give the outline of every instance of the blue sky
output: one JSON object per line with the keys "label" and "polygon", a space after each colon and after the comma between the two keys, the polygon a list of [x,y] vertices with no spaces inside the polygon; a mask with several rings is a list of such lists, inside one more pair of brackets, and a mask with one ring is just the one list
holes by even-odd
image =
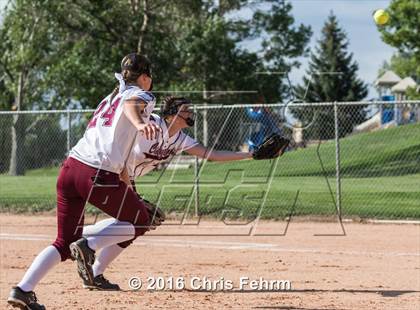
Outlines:
{"label": "blue sky", "polygon": [[[319,39],[322,27],[331,9],[335,13],[342,28],[346,31],[349,41],[349,50],[354,53],[354,59],[359,63],[359,73],[361,78],[367,83],[372,84],[376,78],[378,70],[381,66],[384,60],[389,60],[396,50],[383,42],[372,18],[372,12],[379,8],[385,8],[392,2],[388,0],[292,0],[293,7],[293,11],[296,21],[311,25],[314,33],[311,42],[311,46],[315,46],[316,40]],[[306,60],[302,69],[294,72],[293,80],[300,80],[306,65]],[[376,93],[372,86],[370,88],[369,97],[374,97]]]}
{"label": "blue sky", "polygon": [[0,10],[4,10],[3,9],[5,6],[7,2],[7,0],[0,0]]}
{"label": "blue sky", "polygon": [[[303,23],[312,27],[313,35],[310,43],[310,47],[314,47],[321,34],[321,30],[331,10],[337,16],[339,24],[346,33],[349,41],[349,51],[354,54],[353,58],[359,65],[359,76],[364,82],[369,84],[369,93],[368,98],[372,98],[376,96],[376,92],[372,85],[377,76],[377,73],[383,62],[390,59],[392,55],[396,50],[383,42],[372,18],[372,12],[380,8],[385,8],[390,4],[391,0],[291,0],[293,7],[292,13],[295,19],[297,24]],[[290,77],[293,84],[300,83],[307,67],[308,59],[301,58],[302,65],[299,69],[295,69],[292,73]],[[244,45],[251,50],[258,49],[259,42],[256,40],[248,43]],[[252,13],[250,10],[242,10],[237,16],[246,16]]]}
{"label": "blue sky", "polygon": [[[311,41],[311,47],[315,46],[317,40],[320,36],[321,29],[331,9],[336,15],[340,25],[347,33],[350,45],[349,50],[354,53],[354,59],[359,63],[359,76],[367,83],[372,84],[376,78],[378,70],[383,62],[390,59],[395,50],[381,41],[380,35],[372,19],[372,12],[376,9],[381,8],[385,8],[390,4],[391,0],[291,0],[293,7],[292,13],[296,20],[296,23],[303,23],[312,27],[313,33]],[[293,83],[299,83],[307,66],[307,59],[301,59],[302,63],[301,68],[292,72],[291,78]],[[247,45],[250,49],[257,48],[258,42],[252,42]],[[369,98],[374,97],[376,93],[372,86],[370,87]],[[4,7],[6,0],[0,0],[0,9]],[[247,14],[247,12],[242,12],[238,15]]]}

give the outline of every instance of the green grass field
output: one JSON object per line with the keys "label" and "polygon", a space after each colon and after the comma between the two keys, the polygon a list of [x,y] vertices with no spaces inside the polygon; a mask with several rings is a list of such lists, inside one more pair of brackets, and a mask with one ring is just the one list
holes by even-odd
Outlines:
{"label": "green grass field", "polygon": [[[216,163],[206,163],[202,168],[200,180],[200,213],[217,217],[223,216],[253,218],[260,212],[264,218],[284,218],[290,214],[298,191],[299,193],[294,210],[295,215],[334,215],[336,210],[316,153],[316,145],[290,152],[281,157],[276,166],[276,161],[248,161],[222,164]],[[372,217],[379,218],[420,219],[420,124],[397,127],[377,132],[350,136],[341,140],[342,212],[344,216]],[[0,176],[0,206],[2,210],[15,212],[48,210],[55,208],[55,185],[58,168],[31,170],[23,177]],[[161,206],[169,212],[174,211],[181,212],[187,209],[193,189],[193,169],[175,171],[155,172],[138,180],[138,189],[149,199],[153,201],[159,200]],[[326,170],[333,192],[335,193],[335,151],[334,142],[326,142],[320,146],[320,155]],[[194,210],[193,201],[189,209]],[[273,176],[270,183],[269,175]]]}

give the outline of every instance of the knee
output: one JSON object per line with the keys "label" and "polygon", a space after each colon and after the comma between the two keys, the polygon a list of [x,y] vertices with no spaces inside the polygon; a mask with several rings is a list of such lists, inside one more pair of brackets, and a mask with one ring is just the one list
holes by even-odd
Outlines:
{"label": "knee", "polygon": [[146,225],[135,225],[135,236],[136,238],[145,234],[149,229],[150,228]]}
{"label": "knee", "polygon": [[61,257],[61,261],[64,261],[70,258],[71,258],[69,245],[71,244],[62,239],[58,239],[58,237],[52,245],[58,250],[58,251]]}
{"label": "knee", "polygon": [[141,236],[145,234],[150,228],[150,218],[148,213],[146,210],[146,208],[145,207],[142,213],[142,214],[136,216],[136,219],[133,224],[135,229],[135,237]]}

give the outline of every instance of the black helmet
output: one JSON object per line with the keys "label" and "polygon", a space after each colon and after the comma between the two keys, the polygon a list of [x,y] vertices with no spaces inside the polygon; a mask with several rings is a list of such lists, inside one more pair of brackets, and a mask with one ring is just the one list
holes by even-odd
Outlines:
{"label": "black helmet", "polygon": [[190,100],[184,97],[180,97],[168,96],[168,97],[164,98],[162,102],[161,109],[161,115],[164,116],[176,115],[178,113],[178,109],[181,105],[186,104],[191,104]]}
{"label": "black helmet", "polygon": [[136,80],[141,74],[145,74],[151,77],[152,75],[151,67],[151,63],[149,59],[145,56],[135,53],[130,53],[123,58],[121,64],[121,70],[123,75],[125,79],[131,80]]}
{"label": "black helmet", "polygon": [[173,115],[177,115],[181,118],[185,120],[186,124],[191,127],[194,126],[195,120],[195,116],[194,114],[194,118],[189,117],[185,118],[180,115],[178,115],[178,110],[181,105],[186,104],[191,104],[190,100],[184,97],[179,97],[169,96],[165,98],[164,98],[162,102],[161,109],[161,116],[164,117]]}

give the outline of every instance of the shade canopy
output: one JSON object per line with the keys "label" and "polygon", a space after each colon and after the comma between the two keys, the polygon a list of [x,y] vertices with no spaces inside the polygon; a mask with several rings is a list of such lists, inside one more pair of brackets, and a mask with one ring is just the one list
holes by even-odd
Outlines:
{"label": "shade canopy", "polygon": [[406,77],[391,88],[392,93],[393,92],[400,93],[405,93],[406,89],[410,87],[415,88],[417,85],[415,81],[410,77]]}
{"label": "shade canopy", "polygon": [[384,87],[391,87],[400,82],[402,80],[401,79],[397,74],[390,70],[388,71],[387,71],[380,77],[375,81],[375,85],[377,86]]}

